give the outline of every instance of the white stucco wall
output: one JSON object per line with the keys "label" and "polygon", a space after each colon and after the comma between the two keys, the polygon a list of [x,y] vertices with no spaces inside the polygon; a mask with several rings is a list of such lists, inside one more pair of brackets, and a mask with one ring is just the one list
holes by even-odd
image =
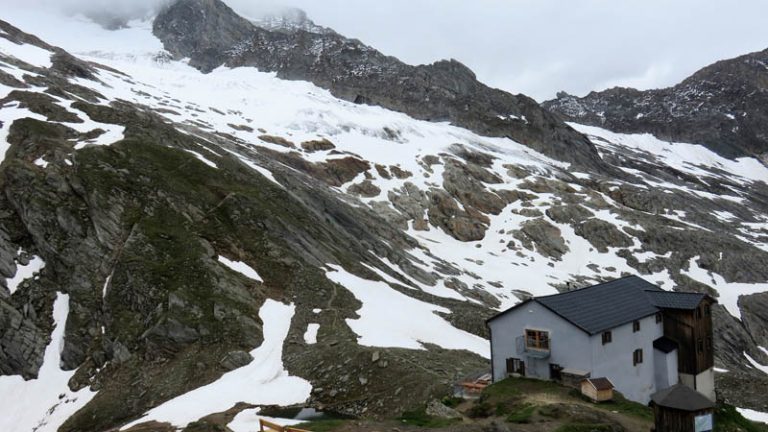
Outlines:
{"label": "white stucco wall", "polygon": [[[613,342],[602,345],[602,334],[596,334],[590,340],[592,352],[592,377],[607,377],[612,381],[616,389],[629,399],[641,403],[648,403],[652,394],[656,391],[653,341],[663,335],[663,324],[655,322],[655,315],[640,319],[640,331],[633,332],[633,322],[611,329]],[[643,349],[643,363],[633,366],[633,352],[637,349]]]}
{"label": "white stucco wall", "polygon": [[[518,358],[526,362],[526,376],[549,380],[549,363],[557,364],[563,367],[579,369],[587,371],[591,370],[591,359],[589,335],[575,326],[536,302],[530,302],[490,322],[494,381],[498,381],[507,377],[506,364],[506,358]],[[524,335],[526,329],[532,329],[548,331],[550,335],[551,353],[550,358],[537,360],[528,358],[523,354],[518,354],[516,347],[516,338]]]}
{"label": "white stucco wall", "polygon": [[656,390],[658,391],[676,384],[679,382],[678,367],[678,352],[677,350],[667,353],[654,349],[654,357],[655,379]]}
{"label": "white stucco wall", "polygon": [[714,368],[709,369],[704,371],[695,376],[691,374],[680,374],[680,381],[687,386],[698,391],[709,399],[714,402],[716,398],[715,389],[715,380],[714,382],[715,375]]}

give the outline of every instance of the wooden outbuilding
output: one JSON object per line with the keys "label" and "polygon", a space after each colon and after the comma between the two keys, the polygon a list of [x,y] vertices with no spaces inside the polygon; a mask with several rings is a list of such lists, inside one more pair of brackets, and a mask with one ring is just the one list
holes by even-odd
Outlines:
{"label": "wooden outbuilding", "polygon": [[586,379],[581,382],[581,391],[583,395],[589,398],[594,402],[603,402],[613,400],[613,395],[614,385],[609,379],[601,377],[602,378],[590,378]]}
{"label": "wooden outbuilding", "polygon": [[714,403],[700,393],[681,383],[655,393],[651,398],[655,421],[655,432],[709,432],[713,430],[714,422]]}

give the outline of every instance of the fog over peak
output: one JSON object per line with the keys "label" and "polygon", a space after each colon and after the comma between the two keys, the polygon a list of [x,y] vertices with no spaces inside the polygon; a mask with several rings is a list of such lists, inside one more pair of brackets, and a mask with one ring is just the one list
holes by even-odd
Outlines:
{"label": "fog over peak", "polygon": [[[671,86],[711,62],[768,48],[768,30],[762,17],[768,16],[768,4],[763,0],[718,1],[712,0],[630,0],[619,2],[596,0],[481,0],[390,0],[383,2],[376,0],[224,0],[235,10],[247,17],[256,19],[288,7],[302,8],[316,24],[331,28],[344,35],[357,38],[383,52],[413,64],[430,63],[443,58],[455,58],[474,70],[481,81],[514,93],[525,93],[539,100],[551,98],[560,90],[578,95],[615,86],[625,86],[643,89]],[[86,15],[107,26],[116,27],[131,19],[149,17],[170,0],[3,0],[4,6],[42,8]]]}

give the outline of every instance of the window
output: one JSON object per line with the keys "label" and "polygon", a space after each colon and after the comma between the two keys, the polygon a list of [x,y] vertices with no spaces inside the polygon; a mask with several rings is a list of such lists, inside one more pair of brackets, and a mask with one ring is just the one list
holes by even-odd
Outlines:
{"label": "window", "polygon": [[712,305],[708,304],[705,307],[705,312],[706,316],[711,316],[711,306]]}
{"label": "window", "polygon": [[701,308],[696,308],[694,313],[695,317],[696,320],[701,319],[702,315]]}
{"label": "window", "polygon": [[657,322],[657,324],[662,322],[663,320],[663,314],[660,312],[659,312],[655,314],[656,324]]}
{"label": "window", "polygon": [[633,365],[637,365],[643,363],[643,350],[641,349],[636,349],[633,353]]}
{"label": "window", "polygon": [[605,345],[612,342],[612,333],[609,331],[607,331],[602,333],[602,344]]}
{"label": "window", "polygon": [[633,324],[633,332],[639,332],[640,330],[640,321],[634,321]]}
{"label": "window", "polygon": [[524,362],[517,358],[509,358],[506,360],[507,370],[507,375],[516,374],[523,376],[525,375],[525,366]]}
{"label": "window", "polygon": [[526,330],[526,347],[532,349],[545,350],[549,350],[550,346],[549,341],[549,336],[547,331],[531,330]]}
{"label": "window", "polygon": [[697,346],[699,354],[700,353],[704,351],[704,344],[703,339],[699,338],[697,341]]}
{"label": "window", "polygon": [[712,351],[713,347],[713,342],[712,337],[707,337],[707,347],[706,345],[707,351]]}

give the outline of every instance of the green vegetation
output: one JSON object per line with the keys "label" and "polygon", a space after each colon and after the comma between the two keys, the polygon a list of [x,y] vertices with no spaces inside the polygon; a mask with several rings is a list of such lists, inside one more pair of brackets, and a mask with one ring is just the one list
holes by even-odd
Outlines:
{"label": "green vegetation", "polygon": [[451,408],[454,408],[458,406],[464,399],[459,397],[449,396],[445,396],[441,401],[443,404]]}
{"label": "green vegetation", "polygon": [[467,410],[466,415],[471,418],[485,418],[491,416],[493,413],[493,408],[488,402],[478,401]]}
{"label": "green vegetation", "polygon": [[721,405],[716,408],[714,421],[715,431],[722,432],[735,432],[739,431],[748,432],[768,432],[768,425],[763,424],[750,421],[741,415],[733,406],[727,405]]}
{"label": "green vegetation", "polygon": [[424,408],[420,408],[422,409],[407,411],[403,413],[400,419],[403,423],[413,426],[428,428],[437,428],[449,426],[459,421],[456,419],[445,419],[433,417],[427,414]]}
{"label": "green vegetation", "polygon": [[330,432],[335,430],[339,428],[345,424],[348,420],[336,419],[320,419],[322,420],[317,420],[306,422],[296,426],[295,427],[307,430],[314,432]]}
{"label": "green vegetation", "polygon": [[530,404],[526,404],[521,408],[517,411],[512,413],[507,416],[507,421],[514,423],[529,423],[537,408],[535,405]]}
{"label": "green vegetation", "polygon": [[652,409],[644,405],[626,399],[618,393],[614,393],[614,400],[600,404],[599,406],[608,410],[618,412],[626,415],[633,416],[652,421],[653,419],[653,413]]}
{"label": "green vegetation", "polygon": [[613,426],[605,424],[598,424],[576,423],[569,423],[562,425],[555,430],[555,432],[610,432],[614,430]]}

